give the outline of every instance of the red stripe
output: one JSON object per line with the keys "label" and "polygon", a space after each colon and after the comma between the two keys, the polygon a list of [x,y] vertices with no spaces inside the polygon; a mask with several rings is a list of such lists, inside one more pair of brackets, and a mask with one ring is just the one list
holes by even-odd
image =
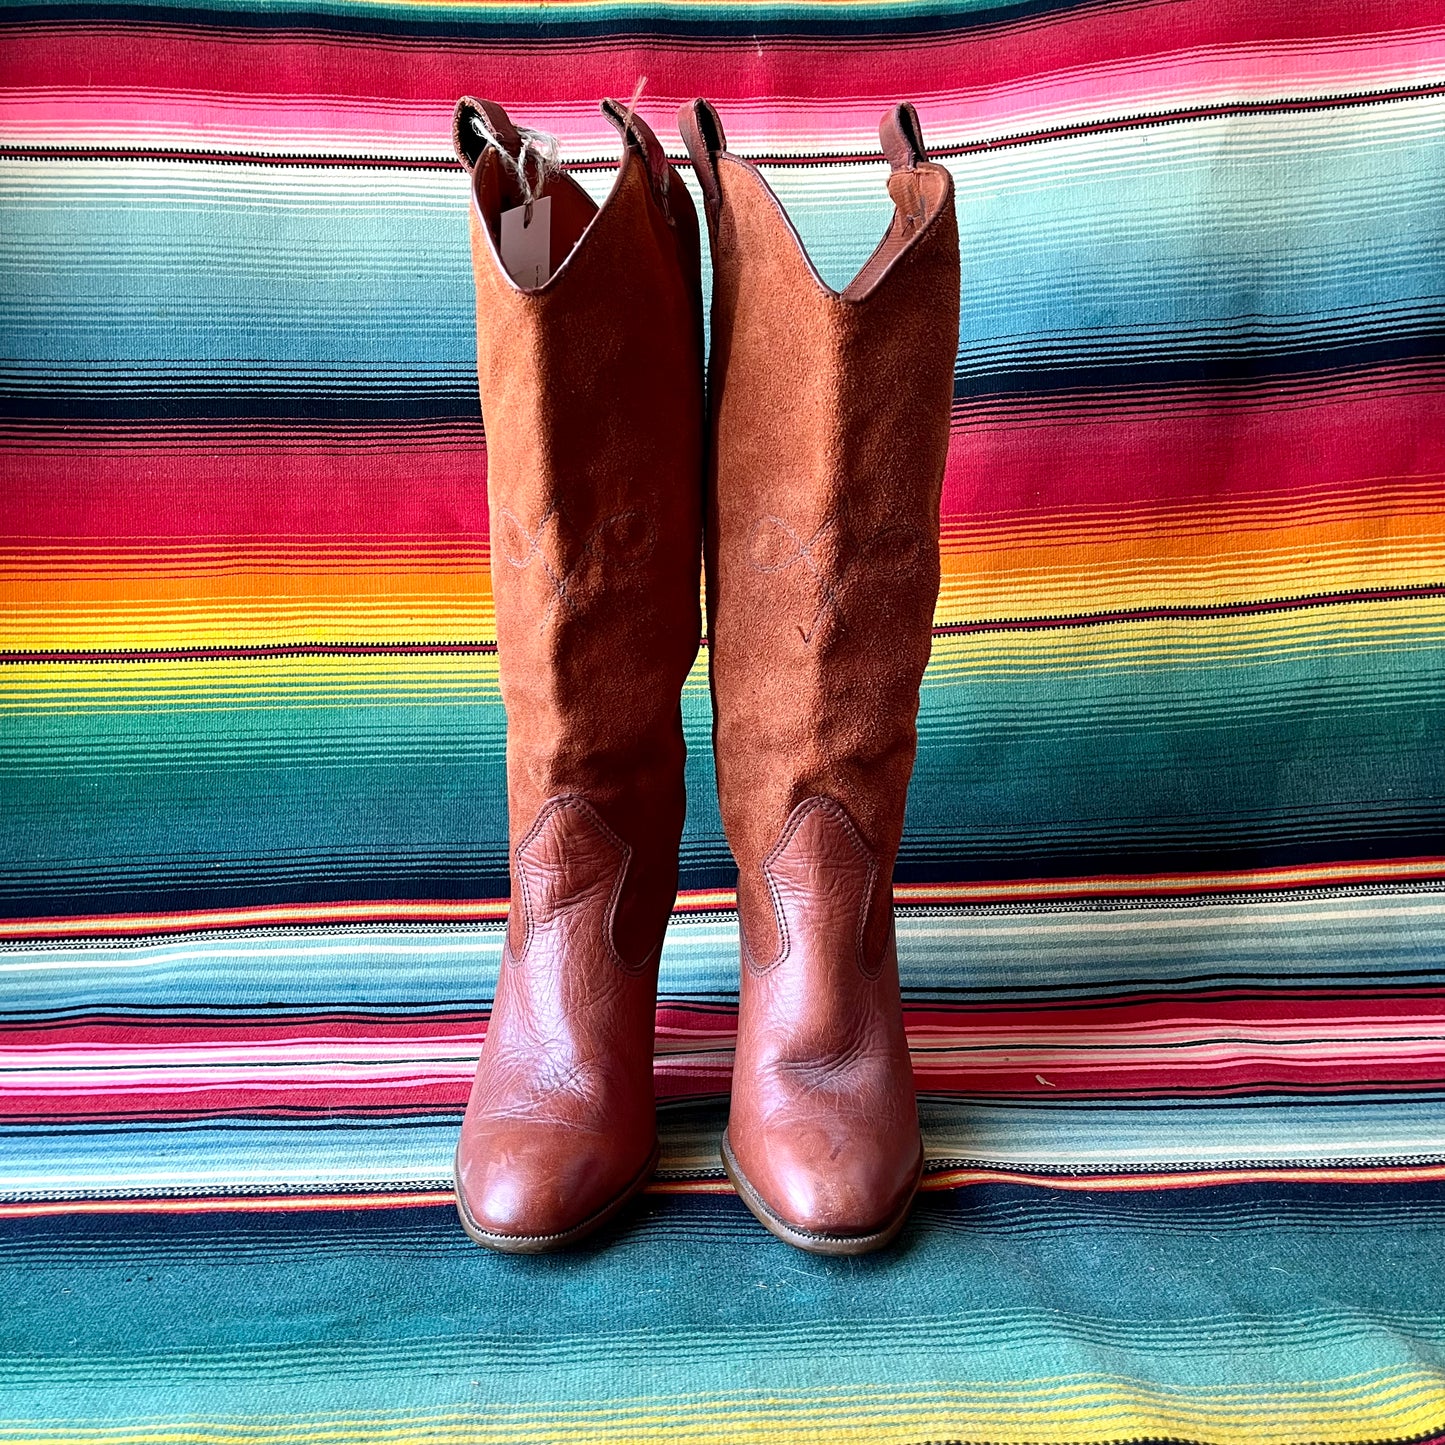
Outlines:
{"label": "red stripe", "polygon": [[[486,556],[486,454],[479,428],[419,440],[406,426],[315,429],[262,438],[177,427],[93,429],[74,441],[51,428],[13,429],[0,456],[0,486],[6,496],[1,535],[14,547],[51,546],[60,565],[69,546],[118,548],[172,541],[185,558],[224,545],[285,559],[376,562],[379,545],[400,560],[443,546],[448,556],[474,565]],[[1006,409],[960,421],[954,432],[944,486],[943,527],[983,528],[1012,519],[1043,526],[1069,517],[1110,527],[1109,509],[1153,504],[1260,510],[1310,503],[1327,520],[1332,505],[1445,503],[1445,429],[1439,426],[1445,382],[1412,391],[1394,391],[1387,373],[1345,392],[1281,406],[1227,399],[1196,405],[1204,393],[1182,394],[1146,413],[1076,415],[1033,407],[1027,427],[1016,424]]]}
{"label": "red stripe", "polygon": [[355,427],[297,430],[286,437],[257,438],[178,426],[90,431],[74,443],[52,429],[12,430],[0,455],[0,488],[5,496],[3,536],[18,541],[75,539],[117,545],[128,539],[175,538],[211,544],[239,539],[328,539],[328,546],[359,557],[443,538],[483,546],[487,537],[486,458],[479,424],[448,437],[418,439],[406,428]]}
{"label": "red stripe", "polygon": [[[1332,993],[1320,988],[1173,994],[1139,1000],[1090,1000],[915,1003],[904,1008],[910,1034],[944,1035],[945,1046],[963,1046],[980,1035],[992,1038],[1013,1030],[1023,1046],[1036,1039],[1137,1030],[1145,1043],[1149,1026],[1189,1027],[1202,1034],[1237,1026],[1301,1028],[1349,1023],[1362,1028],[1394,1021],[1418,1021],[1422,1028],[1438,1030],[1445,1021],[1445,984],[1424,983],[1383,991],[1358,991],[1345,984]],[[35,1048],[35,1063],[43,1064],[43,1051],[94,1046],[98,1066],[119,1061],[104,1050],[119,1047],[162,1049],[204,1044],[230,1046],[334,1042],[385,1044],[427,1042],[457,1046],[457,1053],[480,1049],[486,1026],[486,1009],[419,1017],[377,1015],[363,1016],[279,1017],[238,1022],[176,1015],[163,1024],[152,1019],[104,1017],[50,1024],[20,1023],[0,1027],[0,1049]],[[656,1009],[658,1039],[729,1044],[737,1028],[735,1006],[694,1007],[685,1002],[664,999]]]}
{"label": "red stripe", "polygon": [[959,424],[950,450],[943,497],[944,525],[952,518],[978,523],[1007,517],[1037,520],[1041,529],[1051,515],[1098,513],[1104,526],[1102,509],[1153,503],[1186,503],[1236,507],[1288,503],[1304,492],[1317,499],[1320,520],[1328,519],[1331,501],[1402,490],[1400,483],[1410,478],[1445,502],[1445,428],[1438,423],[1445,405],[1445,377],[1415,391],[1394,391],[1389,372],[1359,380],[1349,392],[1300,398],[1288,407],[1182,391],[1147,413],[1075,415],[1061,402],[1051,418],[1047,405],[1032,406],[1027,425],[1021,425],[1002,404],[993,416],[971,416]]}
{"label": "red stripe", "polygon": [[1267,46],[1271,43],[1365,36],[1440,23],[1435,0],[1261,0],[1223,5],[1216,0],[1180,0],[1168,5],[1106,7],[951,33],[877,39],[769,37],[709,41],[674,37],[601,42],[572,39],[495,42],[400,40],[287,31],[254,31],[142,25],[20,25],[8,30],[6,72],[11,87],[91,87],[97,77],[113,77],[130,87],[267,96],[365,95],[378,99],[448,102],[479,87],[525,118],[528,107],[623,92],[637,73],[650,77],[644,109],[662,111],[700,93],[726,106],[768,94],[827,101],[839,95],[874,98],[880,112],[897,99],[897,77],[905,75],[913,95],[955,89],[963,76],[971,88],[985,88],[1041,74],[1204,46]]}

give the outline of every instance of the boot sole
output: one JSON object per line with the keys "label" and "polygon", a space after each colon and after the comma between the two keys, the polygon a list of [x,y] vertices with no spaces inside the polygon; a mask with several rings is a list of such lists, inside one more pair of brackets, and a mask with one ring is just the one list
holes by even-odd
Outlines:
{"label": "boot sole", "polygon": [[539,1254],[568,1247],[605,1225],[615,1216],[643,1189],[653,1176],[660,1156],[660,1144],[655,1142],[648,1160],[642,1169],[618,1195],[590,1216],[568,1230],[546,1235],[512,1235],[487,1230],[476,1224],[470,1215],[461,1190],[459,1173],[454,1160],[454,1195],[458,1214],[464,1231],[474,1242],[498,1252],[517,1254]]}
{"label": "boot sole", "polygon": [[721,1144],[721,1157],[727,1175],[744,1203],[757,1220],[776,1237],[805,1252],[829,1256],[857,1256],[884,1248],[895,1240],[905,1224],[921,1182],[924,1161],[921,1154],[913,1184],[901,1207],[890,1221],[877,1230],[865,1234],[847,1235],[808,1231],[789,1224],[769,1207],[738,1165],[725,1130]]}

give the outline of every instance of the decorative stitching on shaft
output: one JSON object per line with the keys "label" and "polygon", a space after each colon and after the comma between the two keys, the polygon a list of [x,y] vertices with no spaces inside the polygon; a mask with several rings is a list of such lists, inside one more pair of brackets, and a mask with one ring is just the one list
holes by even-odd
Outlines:
{"label": "decorative stitching on shaft", "polygon": [[556,814],[565,810],[576,811],[609,843],[618,850],[621,856],[606,908],[603,937],[610,959],[619,970],[630,975],[641,972],[658,951],[659,946],[650,950],[636,964],[629,964],[618,951],[615,940],[616,916],[634,853],[633,848],[610,827],[592,805],[580,795],[564,794],[549,799],[539,811],[530,829],[514,850],[514,869],[521,891],[525,932],[520,958],[511,954],[509,936],[505,941],[504,950],[513,963],[519,964],[524,961],[530,944],[534,922],[530,888],[522,855]]}
{"label": "decorative stitching on shaft", "polygon": [[823,811],[840,823],[848,839],[867,864],[867,882],[855,930],[855,956],[858,967],[866,978],[875,978],[882,966],[882,955],[874,968],[867,963],[865,946],[866,926],[876,886],[878,867],[877,860],[844,806],[834,798],[820,794],[805,799],[795,806],[776,842],[761,864],[761,871],[767,884],[779,938],[779,948],[774,958],[766,963],[759,963],[749,943],[739,914],[739,933],[742,957],[755,976],[769,972],[784,962],[790,954],[791,941],[777,885],[772,870],[804,821],[815,812]]}

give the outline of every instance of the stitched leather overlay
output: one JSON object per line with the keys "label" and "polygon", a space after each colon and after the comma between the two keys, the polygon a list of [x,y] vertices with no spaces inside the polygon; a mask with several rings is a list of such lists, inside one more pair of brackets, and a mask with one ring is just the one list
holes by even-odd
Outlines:
{"label": "stitched leather overlay", "polygon": [[764,868],[784,946],[770,967],[743,970],[728,1136],[735,1164],[773,1217],[808,1234],[868,1236],[899,1218],[917,1183],[921,1147],[911,1065],[903,1021],[891,930],[873,970],[866,970],[861,939],[877,872],[875,859],[845,809],[832,797],[817,794],[796,805]]}
{"label": "stitched leather overlay", "polygon": [[779,949],[773,960],[758,962],[744,934],[742,942],[748,965],[757,974],[775,969],[789,957],[795,939],[807,939],[809,955],[826,959],[852,956],[865,977],[875,977],[879,964],[870,967],[864,951],[864,932],[877,874],[877,862],[842,805],[830,798],[818,796],[804,800],[793,809],[778,841],[763,863],[778,931]]}
{"label": "stitched leather overlay", "polygon": [[543,1240],[578,1226],[633,1186],[655,1143],[655,1109],[652,1068],[655,985],[649,970],[624,968],[612,943],[612,921],[633,852],[579,795],[550,798],[514,855],[514,911],[525,919],[526,935],[519,957],[508,943],[457,1152],[458,1186],[472,1231]]}
{"label": "stitched leather overlay", "polygon": [[868,607],[891,612],[892,578],[906,581],[930,541],[922,528],[904,523],[889,523],[861,536],[845,497],[810,533],[777,515],[765,515],[755,522],[748,537],[747,556],[752,571],[765,576],[780,575],[800,566],[810,578],[811,614],[796,625],[805,646],[846,624],[840,598],[851,582],[850,570],[861,561],[869,590]]}
{"label": "stitched leather overlay", "polygon": [[606,516],[585,530],[574,524],[560,504],[552,504],[533,527],[529,527],[507,507],[499,508],[499,549],[510,565],[522,572],[535,567],[553,593],[539,614],[538,631],[543,633],[554,620],[559,606],[575,616],[599,599],[611,583],[645,563],[655,550],[657,532],[655,522],[640,508],[623,509]]}
{"label": "stitched leather overlay", "polygon": [[589,804],[579,797],[561,797],[549,801],[515,852],[515,873],[525,922],[521,949],[513,956],[509,937],[507,950],[514,964],[523,964],[535,947],[549,958],[565,959],[575,953],[590,952],[594,941],[600,938],[610,959],[623,971],[635,972],[650,960],[650,953],[633,965],[622,959],[615,945],[613,926],[632,851],[605,823]]}

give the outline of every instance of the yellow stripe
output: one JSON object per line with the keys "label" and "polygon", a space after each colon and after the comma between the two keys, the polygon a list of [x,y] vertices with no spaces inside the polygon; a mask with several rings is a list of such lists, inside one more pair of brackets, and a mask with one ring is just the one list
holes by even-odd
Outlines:
{"label": "yellow stripe", "polygon": [[137,1424],[0,1424],[0,1440],[17,1445],[54,1445],[63,1440],[98,1445],[253,1445],[273,1441],[296,1445],[515,1445],[519,1442],[576,1442],[581,1445],[875,1445],[933,1438],[1006,1439],[1019,1445],[1051,1445],[1061,1439],[1097,1444],[1148,1435],[1208,1440],[1213,1445],[1294,1445],[1303,1438],[1325,1445],[1423,1435],[1445,1424],[1445,1388],[1438,1373],[1407,1366],[1332,1380],[1304,1380],[1285,1386],[1243,1385],[1209,1388],[1164,1385],[1132,1378],[1081,1375],[908,1389],[855,1387],[763,1391],[711,1399],[696,1395],[530,1408],[503,1407],[372,1416],[289,1417]]}
{"label": "yellow stripe", "polygon": [[1259,663],[1353,651],[1445,645],[1445,598],[1419,598],[1394,601],[1320,606],[1234,617],[1140,620],[1090,626],[982,632],[935,638],[926,683],[938,684],[962,677],[1004,677],[1046,670],[1052,674],[1108,671],[1129,668],[1246,662]]}
{"label": "yellow stripe", "polygon": [[[19,662],[0,666],[0,711],[129,712],[150,708],[207,712],[277,708],[438,705],[453,703],[493,703],[501,701],[496,653],[457,653],[424,655],[251,657],[190,660]],[[706,653],[695,659],[683,691],[702,695],[708,688]]]}
{"label": "yellow stripe", "polygon": [[[1061,676],[1153,667],[1256,664],[1350,652],[1445,647],[1445,597],[1319,607],[1241,617],[1130,621],[1112,624],[974,633],[936,638],[925,686],[1046,673]],[[496,654],[460,653],[448,655],[241,658],[199,661],[57,662],[15,663],[0,666],[0,710],[90,712],[158,708],[214,711],[233,708],[373,706],[495,702],[500,698]],[[707,690],[707,650],[695,662],[684,690],[698,696]]]}

